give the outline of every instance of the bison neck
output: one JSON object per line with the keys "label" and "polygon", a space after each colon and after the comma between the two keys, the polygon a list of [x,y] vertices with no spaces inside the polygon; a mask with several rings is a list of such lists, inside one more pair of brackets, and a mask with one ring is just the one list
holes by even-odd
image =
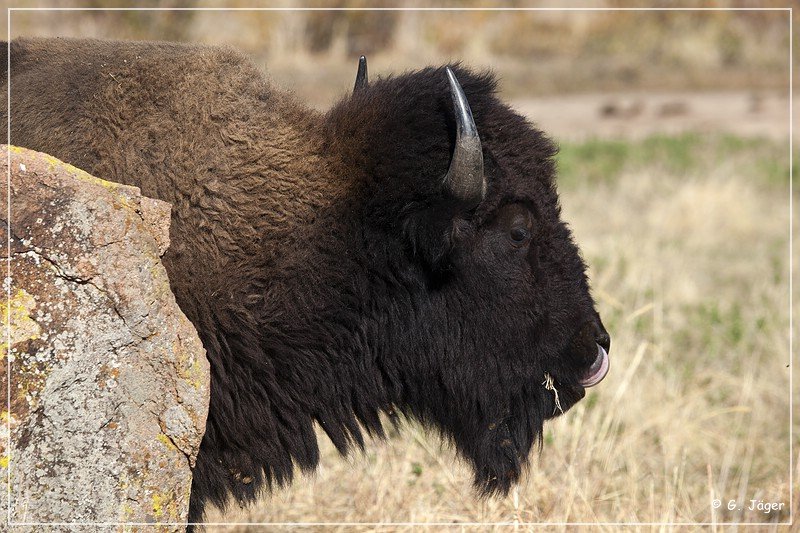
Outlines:
{"label": "bison neck", "polygon": [[[194,483],[204,484],[204,493],[211,493],[215,502],[225,501],[225,488],[245,502],[256,496],[259,485],[282,485],[291,480],[295,465],[306,471],[316,467],[319,455],[315,426],[320,426],[341,453],[363,445],[363,432],[382,434],[379,412],[392,404],[376,361],[381,355],[371,340],[367,320],[371,299],[356,210],[345,199],[341,189],[330,190],[335,178],[321,175],[326,166],[321,164],[314,175],[326,182],[302,184],[314,193],[292,197],[291,211],[276,204],[252,240],[233,250],[219,250],[227,259],[212,282],[177,287],[176,295],[192,311],[212,363],[213,372],[210,416]],[[179,253],[188,253],[183,249],[167,260],[173,272],[189,267]]]}
{"label": "bison neck", "polygon": [[173,244],[164,259],[179,303],[196,326],[207,349],[213,372],[209,420],[195,474],[196,484],[218,504],[225,500],[228,491],[243,502],[257,497],[259,487],[281,485],[291,480],[295,466],[307,471],[316,467],[319,457],[316,426],[321,427],[340,452],[363,445],[363,431],[381,434],[379,411],[390,404],[363,329],[362,321],[369,301],[356,205],[351,204],[355,187],[325,159],[311,135],[313,128],[309,123],[303,132],[283,133],[298,140],[290,153],[269,153],[269,147],[256,150],[246,144],[228,146],[226,160],[248,162],[228,171],[226,181],[210,179],[199,197],[181,197],[173,218]]}

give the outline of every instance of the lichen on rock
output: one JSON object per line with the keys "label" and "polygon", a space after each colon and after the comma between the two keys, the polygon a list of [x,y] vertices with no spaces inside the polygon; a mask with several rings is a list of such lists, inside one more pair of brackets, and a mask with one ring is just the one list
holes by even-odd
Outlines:
{"label": "lichen on rock", "polygon": [[[170,205],[140,196],[139,189],[103,181],[47,155],[19,148],[2,146],[0,160],[4,174],[10,169],[11,277],[5,281],[10,297],[1,302],[4,331],[10,330],[10,344],[4,333],[1,347],[0,397],[6,398],[7,371],[10,367],[11,404],[3,409],[0,442],[0,476],[11,474],[11,522],[154,522],[179,524],[186,521],[192,468],[205,427],[209,396],[209,368],[202,345],[192,325],[176,305],[161,258],[168,245]],[[7,205],[7,187],[1,187],[0,204]],[[6,238],[8,216],[3,217],[0,233]],[[11,448],[5,449],[10,428]],[[177,524],[166,529],[183,529]]]}

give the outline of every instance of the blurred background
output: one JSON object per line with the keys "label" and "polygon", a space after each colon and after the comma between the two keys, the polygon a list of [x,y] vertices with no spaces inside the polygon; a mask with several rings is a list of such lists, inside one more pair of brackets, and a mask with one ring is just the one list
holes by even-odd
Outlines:
{"label": "blurred background", "polygon": [[[506,499],[477,500],[470,486],[470,473],[447,446],[409,420],[384,442],[371,442],[364,453],[341,459],[322,435],[323,459],[318,472],[268,496],[256,506],[213,513],[212,520],[243,522],[326,522],[332,530],[347,522],[422,522],[426,523],[525,522],[756,522],[768,525],[788,521],[790,505],[800,506],[799,470],[795,470],[794,502],[790,502],[790,442],[794,443],[795,469],[800,464],[797,422],[790,436],[789,403],[798,406],[789,375],[790,282],[790,196],[790,151],[794,149],[796,178],[798,153],[789,143],[789,48],[800,58],[797,40],[790,42],[788,11],[613,11],[638,3],[598,0],[579,4],[610,9],[605,11],[69,11],[12,11],[10,36],[64,36],[182,41],[233,46],[247,53],[275,82],[321,111],[352,90],[358,55],[367,54],[371,78],[456,60],[475,68],[493,70],[500,78],[500,96],[559,142],[559,184],[564,213],[589,264],[594,296],[612,339],[612,369],[607,379],[566,415],[547,426],[542,454],[534,453],[526,481]],[[703,4],[712,7],[786,7],[788,2],[719,0]],[[365,0],[343,0],[306,6],[363,8],[377,5]],[[205,7],[205,1],[169,1],[144,5],[164,7]],[[768,513],[749,509],[752,500],[784,505]],[[542,0],[503,4],[531,8],[549,5]],[[438,3],[450,7],[478,6],[476,1]],[[47,1],[47,7],[73,7],[73,2]],[[116,5],[94,0],[81,7]],[[434,6],[433,1],[419,0],[414,7]],[[226,526],[227,530],[247,530],[248,525]],[[234,1],[229,7],[248,7],[247,3]],[[386,531],[411,529],[393,524]]]}
{"label": "blurred background", "polygon": [[[521,102],[521,108],[559,136],[580,136],[581,125],[605,135],[693,128],[713,128],[718,120],[749,132],[773,136],[786,134],[786,100],[775,101],[773,95],[787,96],[789,36],[788,12],[777,11],[726,11],[708,12],[674,11],[355,11],[120,11],[13,11],[11,34],[184,41],[231,45],[248,53],[279,84],[294,91],[312,106],[325,109],[351,86],[358,55],[367,54],[372,75],[389,74],[459,59],[478,69],[491,69],[500,76],[502,96]],[[777,7],[786,4],[770,0],[745,2],[715,1],[712,6]],[[199,0],[168,0],[152,6],[193,8],[212,4]],[[375,4],[366,0],[341,0],[327,3],[325,7],[366,8]],[[579,5],[612,8],[633,4],[617,0],[583,2]],[[81,3],[82,7],[126,6],[125,2],[95,0]],[[612,93],[614,97],[599,100],[582,98],[585,93]],[[486,5],[475,1],[439,3],[450,7]],[[60,0],[41,4],[51,7],[71,7],[75,2]],[[553,105],[552,97],[568,97],[569,108]],[[538,3],[516,1],[507,6],[535,7]],[[695,101],[697,90],[714,96]],[[233,2],[228,7],[248,7],[246,2]],[[419,1],[418,7],[433,6],[433,2]],[[292,2],[273,2],[291,8]],[[781,123],[766,123],[768,117]]]}

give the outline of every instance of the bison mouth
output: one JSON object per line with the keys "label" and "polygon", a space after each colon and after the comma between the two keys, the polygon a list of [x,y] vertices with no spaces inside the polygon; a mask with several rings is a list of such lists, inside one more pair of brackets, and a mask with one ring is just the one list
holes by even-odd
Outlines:
{"label": "bison mouth", "polygon": [[580,385],[585,388],[591,387],[597,384],[604,379],[608,372],[610,364],[608,354],[604,347],[597,343],[597,355],[595,360],[585,374],[579,381]]}
{"label": "bison mouth", "polygon": [[610,365],[609,357],[605,348],[599,344],[595,344],[596,348],[596,354],[593,362],[577,381],[577,386],[565,380],[561,382],[553,378],[547,371],[542,384],[546,390],[551,392],[554,406],[551,414],[545,418],[552,418],[565,412],[576,403],[585,396],[585,389],[596,385],[602,381],[608,373]]}

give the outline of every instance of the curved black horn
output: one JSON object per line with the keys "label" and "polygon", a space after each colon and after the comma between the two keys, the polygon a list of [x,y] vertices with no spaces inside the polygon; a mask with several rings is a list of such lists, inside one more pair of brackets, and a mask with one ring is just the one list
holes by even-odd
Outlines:
{"label": "curved black horn", "polygon": [[361,55],[359,59],[357,74],[354,87],[354,92],[356,92],[367,87],[368,83],[367,61],[365,56]]}
{"label": "curved black horn", "polygon": [[444,185],[451,194],[473,206],[479,204],[486,194],[487,185],[483,171],[483,161],[481,143],[470,108],[463,90],[449,66],[446,71],[450,85],[452,98],[456,115],[457,133],[455,146],[449,169],[445,178]]}

